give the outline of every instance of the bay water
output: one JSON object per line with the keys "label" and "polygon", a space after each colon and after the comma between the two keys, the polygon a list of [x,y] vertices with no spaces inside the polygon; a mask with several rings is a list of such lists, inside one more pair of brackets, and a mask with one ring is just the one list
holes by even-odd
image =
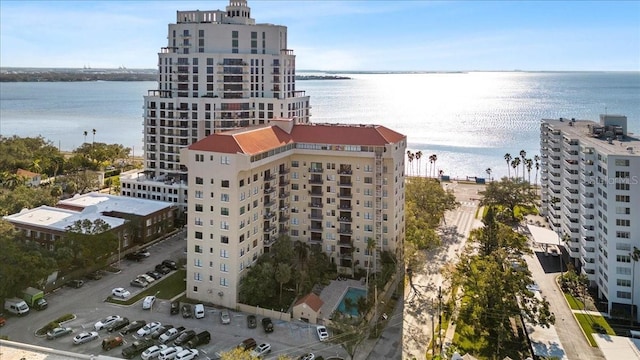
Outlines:
{"label": "bay water", "polygon": [[[312,122],[378,124],[407,135],[409,150],[424,154],[419,164],[414,160],[411,173],[430,171],[428,157],[437,154],[436,168],[453,177],[487,177],[485,169],[492,168],[492,177],[497,178],[507,175],[507,165],[503,158],[506,152],[518,157],[520,150],[525,150],[530,158],[539,153],[539,127],[541,119],[569,118],[598,120],[601,113],[627,115],[629,131],[640,135],[640,72],[463,72],[459,73],[379,74],[339,74],[352,78],[348,80],[298,80],[295,87],[310,95]],[[149,91],[157,88],[157,82],[42,82],[0,83],[0,135],[43,136],[64,150],[70,150],[93,138],[92,129],[96,130],[95,141],[122,144],[133,149],[135,156],[143,155],[143,96]]]}

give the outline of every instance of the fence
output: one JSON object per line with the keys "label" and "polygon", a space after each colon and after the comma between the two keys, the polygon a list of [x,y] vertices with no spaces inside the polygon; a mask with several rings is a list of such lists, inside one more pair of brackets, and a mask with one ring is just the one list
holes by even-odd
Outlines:
{"label": "fence", "polygon": [[240,303],[236,303],[236,310],[265,317],[269,317],[275,319],[286,321],[291,321],[291,314],[269,309],[262,308],[258,306],[252,306]]}

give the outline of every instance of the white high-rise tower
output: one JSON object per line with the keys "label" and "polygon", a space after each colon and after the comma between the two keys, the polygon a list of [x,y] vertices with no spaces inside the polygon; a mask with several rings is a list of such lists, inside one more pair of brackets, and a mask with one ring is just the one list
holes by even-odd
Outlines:
{"label": "white high-rise tower", "polygon": [[310,115],[309,97],[295,87],[295,56],[287,45],[287,27],[278,25],[254,23],[246,0],[231,0],[225,10],[197,11],[177,11],[176,23],[168,25],[168,45],[162,48],[158,56],[158,89],[149,91],[144,98],[144,171],[121,177],[121,195],[173,202],[185,210],[187,169],[180,165],[180,149],[214,133],[268,122],[275,118],[293,118],[298,123],[308,123]]}

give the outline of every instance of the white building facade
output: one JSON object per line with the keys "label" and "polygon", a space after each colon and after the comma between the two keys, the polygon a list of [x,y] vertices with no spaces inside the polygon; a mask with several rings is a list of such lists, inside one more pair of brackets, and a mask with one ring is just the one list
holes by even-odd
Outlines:
{"label": "white building facade", "polygon": [[274,118],[292,118],[301,123],[308,123],[310,115],[309,97],[302,91],[296,89],[295,74],[295,56],[287,45],[287,27],[269,24],[255,24],[246,0],[231,0],[225,11],[177,11],[176,23],[168,25],[168,44],[158,53],[158,89],[149,91],[144,98],[144,172],[121,176],[121,195],[173,202],[184,208],[186,204],[186,169],[181,166],[180,150],[213,133],[254,125],[267,123]]}
{"label": "white building facade", "polygon": [[300,241],[323,250],[342,273],[351,274],[357,269],[380,270],[380,251],[390,251],[401,264],[404,238],[404,163],[407,137],[383,127],[372,125],[296,124],[290,120],[274,120],[271,124],[211,135],[183,150],[181,159],[189,170],[187,277],[187,294],[189,298],[233,308],[237,305],[240,280],[251,265],[266,252],[280,235],[287,235],[294,241]]}
{"label": "white building facade", "polygon": [[597,287],[600,299],[607,301],[609,313],[615,315],[630,314],[630,309],[640,302],[640,286],[635,283],[640,272],[639,256],[634,256],[634,249],[640,249],[640,140],[627,132],[627,117],[616,115],[600,115],[600,122],[570,119],[543,120],[541,126],[541,189],[542,199],[541,214],[547,218],[552,230],[556,231],[565,240],[562,244],[578,269],[589,278],[591,285]]}

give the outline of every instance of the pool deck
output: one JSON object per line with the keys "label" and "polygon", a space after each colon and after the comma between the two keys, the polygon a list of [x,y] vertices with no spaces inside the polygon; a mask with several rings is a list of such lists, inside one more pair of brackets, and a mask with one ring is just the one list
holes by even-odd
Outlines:
{"label": "pool deck", "polygon": [[347,279],[345,280],[332,280],[330,284],[323,288],[319,296],[324,303],[320,310],[321,318],[328,319],[338,306],[349,287],[360,289],[366,291],[366,286],[357,280]]}

